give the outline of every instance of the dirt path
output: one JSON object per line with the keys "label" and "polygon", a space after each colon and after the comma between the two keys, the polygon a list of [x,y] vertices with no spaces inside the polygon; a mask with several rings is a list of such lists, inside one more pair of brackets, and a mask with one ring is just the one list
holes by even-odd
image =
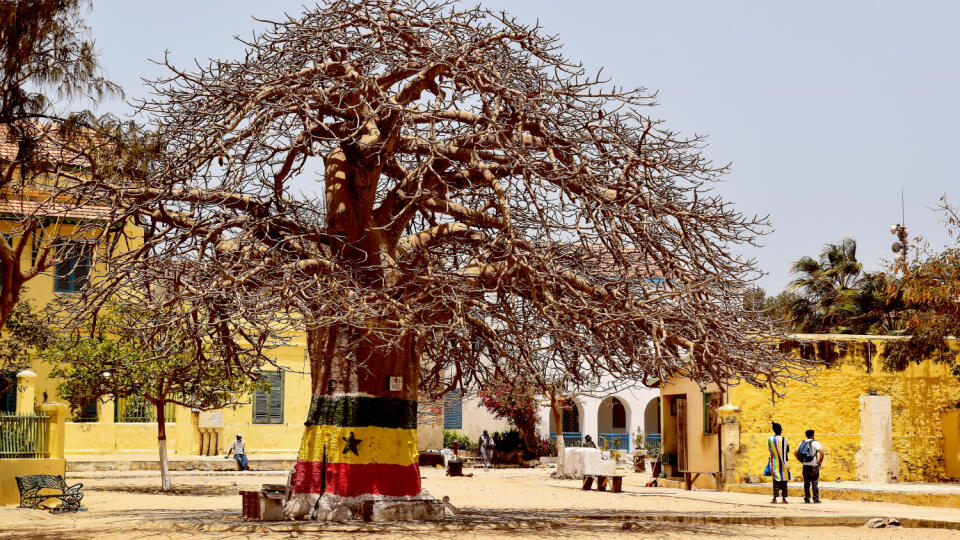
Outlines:
{"label": "dirt path", "polygon": [[[860,523],[873,516],[915,517],[960,520],[958,510],[844,501],[828,501],[821,505],[768,505],[764,497],[755,495],[642,488],[648,477],[631,473],[625,480],[623,494],[582,492],[578,481],[551,479],[546,469],[475,471],[474,478],[447,478],[437,468],[423,471],[425,489],[438,498],[448,494],[462,513],[441,523],[334,524],[309,522],[289,523],[247,522],[240,517],[239,489],[257,490],[264,483],[284,483],[284,473],[181,473],[173,476],[177,495],[157,494],[158,475],[146,472],[74,474],[69,480],[85,483],[87,512],[59,516],[40,511],[0,508],[0,537],[44,536],[62,538],[287,538],[301,535],[339,537],[355,534],[377,538],[429,537],[465,540],[484,537],[534,538],[558,535],[592,538],[622,535],[668,538],[782,537],[787,538],[960,538],[959,531],[908,528],[870,529],[860,526],[831,526],[831,522]],[[749,524],[697,523],[714,517],[750,523],[769,518],[788,519],[800,524],[815,523],[820,526],[764,526]]]}

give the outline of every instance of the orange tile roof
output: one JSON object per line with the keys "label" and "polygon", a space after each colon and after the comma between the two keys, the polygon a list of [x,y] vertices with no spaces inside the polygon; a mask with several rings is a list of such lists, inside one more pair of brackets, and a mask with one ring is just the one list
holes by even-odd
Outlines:
{"label": "orange tile roof", "polygon": [[[65,164],[78,167],[87,166],[87,160],[81,155],[67,149],[58,126],[50,123],[35,124],[39,145],[37,149],[37,158],[52,163]],[[15,160],[19,149],[18,141],[7,125],[0,125],[0,160],[9,161]]]}
{"label": "orange tile roof", "polygon": [[83,204],[78,205],[52,201],[36,201],[17,199],[0,199],[0,214],[11,214],[24,216],[66,218],[88,220],[104,220],[109,216],[110,208]]}

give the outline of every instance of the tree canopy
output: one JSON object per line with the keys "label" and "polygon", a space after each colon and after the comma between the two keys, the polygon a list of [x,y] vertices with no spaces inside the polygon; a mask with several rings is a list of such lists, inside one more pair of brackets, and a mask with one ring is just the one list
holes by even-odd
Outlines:
{"label": "tree canopy", "polygon": [[896,280],[883,272],[865,272],[856,255],[857,241],[846,238],[835,244],[826,244],[817,258],[803,256],[791,265],[791,271],[797,276],[790,284],[790,290],[770,299],[750,297],[748,305],[755,307],[761,304],[776,319],[782,321],[784,328],[793,332],[818,333],[888,334],[895,332],[899,324],[896,315],[898,309],[902,308],[902,302],[896,291]]}
{"label": "tree canopy", "polygon": [[[735,246],[750,242],[768,226],[762,218],[744,217],[711,189],[726,170],[701,156],[702,139],[683,137],[644,113],[654,103],[651,91],[618,87],[588,75],[580,65],[563,57],[558,38],[507,16],[445,2],[336,0],[280,22],[250,39],[243,59],[212,61],[190,72],[170,66],[170,77],[153,82],[157,97],[142,104],[164,137],[165,153],[146,186],[98,176],[83,184],[85,196],[115,207],[117,220],[136,215],[145,223],[145,246],[113,261],[110,277],[85,295],[90,304],[149,282],[167,279],[183,304],[222,313],[208,324],[219,340],[245,347],[281,327],[301,327],[313,333],[311,355],[334,343],[361,364],[376,351],[403,350],[430,366],[423,374],[451,386],[468,382],[479,372],[535,350],[551,353],[556,366],[592,378],[605,373],[661,377],[679,370],[702,382],[737,376],[759,385],[784,374],[784,358],[757,343],[762,323],[741,313],[741,291],[757,275],[753,262],[736,256]],[[190,261],[174,274],[156,261]]]}
{"label": "tree canopy", "polygon": [[[60,336],[54,340],[46,355],[53,368],[50,375],[60,380],[58,387],[59,394],[77,408],[98,400],[128,398],[143,399],[155,408],[156,414],[163,490],[169,490],[171,483],[166,455],[165,408],[166,404],[178,404],[202,411],[248,402],[251,390],[259,383],[245,371],[232,369],[230,364],[221,362],[186,318],[173,318],[169,312],[180,308],[171,306],[162,311],[140,311],[137,305],[110,303],[102,310],[96,320],[88,323],[85,333]],[[179,325],[170,324],[171,320],[179,321]]]}
{"label": "tree canopy", "polygon": [[[903,370],[912,363],[918,363],[927,359],[949,366],[956,377],[960,378],[960,363],[957,350],[949,345],[948,340],[960,337],[960,248],[955,245],[941,251],[919,253],[916,259],[908,262],[900,288],[906,306],[902,313],[904,332],[910,337],[889,347],[884,362],[888,370]],[[943,197],[939,208],[943,213],[948,235],[960,244],[960,216],[956,207],[950,206]]]}
{"label": "tree canopy", "polygon": [[[66,141],[83,130],[76,114],[66,111],[62,100],[73,98],[100,100],[107,96],[122,94],[120,88],[102,75],[93,41],[87,36],[88,30],[81,16],[82,8],[91,2],[84,0],[18,0],[0,2],[0,196],[9,201],[4,210],[13,226],[0,240],[0,328],[8,320],[18,301],[24,283],[51,268],[59,257],[58,250],[69,236],[78,238],[84,236],[78,229],[76,235],[66,234],[58,225],[77,218],[80,213],[68,211],[85,204],[76,201],[65,203],[57,189],[48,190],[62,170],[74,171],[89,164],[73,150],[68,149]],[[28,260],[22,256],[33,250],[33,256]]]}

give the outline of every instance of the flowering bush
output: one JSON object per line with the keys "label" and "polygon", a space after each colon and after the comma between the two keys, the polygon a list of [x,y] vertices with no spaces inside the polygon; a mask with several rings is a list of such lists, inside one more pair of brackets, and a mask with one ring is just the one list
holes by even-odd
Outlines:
{"label": "flowering bush", "polygon": [[478,393],[482,403],[497,418],[504,418],[510,421],[520,432],[525,443],[529,450],[540,453],[540,450],[534,442],[539,440],[536,427],[538,423],[537,406],[534,393],[523,386],[515,386],[505,382],[497,382],[483,386]]}

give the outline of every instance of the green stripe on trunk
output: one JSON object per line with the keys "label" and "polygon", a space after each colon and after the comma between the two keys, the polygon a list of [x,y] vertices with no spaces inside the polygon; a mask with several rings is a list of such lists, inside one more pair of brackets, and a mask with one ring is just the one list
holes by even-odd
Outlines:
{"label": "green stripe on trunk", "polygon": [[363,427],[367,426],[406,429],[417,429],[417,401],[383,397],[326,396],[314,396],[305,425],[327,425],[345,427]]}

